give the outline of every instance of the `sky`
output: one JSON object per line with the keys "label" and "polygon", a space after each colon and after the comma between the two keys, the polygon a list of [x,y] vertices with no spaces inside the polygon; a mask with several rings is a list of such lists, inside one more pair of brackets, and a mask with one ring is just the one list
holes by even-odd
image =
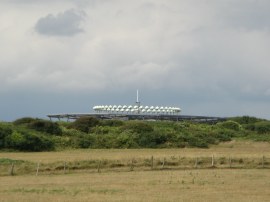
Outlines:
{"label": "sky", "polygon": [[47,114],[68,113],[91,113],[93,105],[130,105],[136,101],[136,90],[139,89],[141,105],[175,106],[181,108],[184,115],[197,115],[229,117],[247,115],[270,119],[270,0],[139,0],[133,1],[127,0],[0,0],[0,120],[10,121],[27,116],[45,118]]}

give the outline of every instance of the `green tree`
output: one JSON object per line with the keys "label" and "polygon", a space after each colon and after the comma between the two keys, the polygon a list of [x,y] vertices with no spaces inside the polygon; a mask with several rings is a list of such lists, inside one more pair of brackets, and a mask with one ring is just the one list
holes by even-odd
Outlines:
{"label": "green tree", "polygon": [[0,149],[3,148],[7,147],[6,146],[6,142],[5,144],[6,140],[6,137],[12,134],[13,130],[8,126],[1,124],[0,125]]}
{"label": "green tree", "polygon": [[70,127],[83,132],[88,133],[92,127],[99,125],[100,125],[100,121],[96,118],[92,117],[82,117],[78,119],[72,123]]}
{"label": "green tree", "polygon": [[28,127],[37,131],[44,132],[50,134],[57,135],[61,135],[62,133],[62,131],[58,123],[53,122],[45,120],[36,120],[32,122],[28,125]]}

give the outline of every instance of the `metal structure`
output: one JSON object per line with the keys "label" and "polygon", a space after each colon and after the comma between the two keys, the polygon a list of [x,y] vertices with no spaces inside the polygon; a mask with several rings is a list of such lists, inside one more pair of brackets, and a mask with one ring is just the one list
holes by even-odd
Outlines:
{"label": "metal structure", "polygon": [[198,122],[205,122],[214,123],[227,120],[227,118],[225,117],[220,117],[200,116],[180,115],[174,115],[154,114],[120,114],[100,113],[71,113],[67,114],[56,114],[46,115],[51,119],[49,120],[56,119],[60,120],[63,119],[67,119],[67,121],[71,120],[75,120],[82,117],[94,117],[100,119],[110,119],[131,120],[147,120],[152,121],[159,120],[180,121],[185,121],[183,120]]}
{"label": "metal structure", "polygon": [[77,119],[81,117],[94,117],[100,119],[111,119],[132,120],[163,120],[178,121],[189,120],[197,122],[214,122],[223,121],[227,119],[223,117],[194,116],[180,115],[181,110],[179,107],[157,106],[144,106],[140,104],[139,97],[139,93],[137,89],[137,97],[135,105],[99,105],[93,107],[94,113],[80,113],[58,114],[53,114],[47,115],[51,121],[54,117],[59,120],[62,119],[67,119],[67,121]]}
{"label": "metal structure", "polygon": [[166,107],[160,106],[142,106],[139,100],[139,93],[137,89],[137,95],[136,104],[134,105],[104,105],[94,106],[93,109],[96,113],[106,113],[119,115],[120,114],[132,114],[155,115],[176,115],[180,114],[181,110],[179,107],[170,107],[164,106]]}

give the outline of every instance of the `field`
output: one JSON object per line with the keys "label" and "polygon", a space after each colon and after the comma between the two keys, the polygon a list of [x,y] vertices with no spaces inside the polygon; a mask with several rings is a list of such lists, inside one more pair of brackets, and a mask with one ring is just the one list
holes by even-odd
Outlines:
{"label": "field", "polygon": [[23,201],[27,202],[32,201],[108,201],[158,201],[162,202],[169,201],[257,201],[269,201],[270,193],[270,181],[269,183],[270,174],[269,170],[202,170],[160,171],[144,172],[140,171],[136,172],[102,173],[61,175],[41,176],[25,176],[1,177],[0,188],[1,201]]}
{"label": "field", "polygon": [[[1,165],[2,169],[0,179],[0,201],[117,201],[269,201],[270,193],[270,174],[269,170],[270,144],[265,142],[234,141],[214,146],[209,149],[145,149],[81,150],[72,150],[55,152],[27,153],[20,152],[16,153],[0,152],[0,159],[19,160],[26,161],[20,165],[15,163],[14,176],[8,176],[7,168],[9,168],[11,164]],[[76,162],[86,162],[96,162],[107,161],[112,163],[121,162],[124,164],[118,167],[101,165],[98,172],[98,163],[93,166],[78,167],[78,169],[63,171],[63,167],[59,167],[59,162],[65,162],[71,167]],[[221,158],[230,157],[237,159],[242,159],[241,163],[249,165],[253,162],[254,166],[246,167],[250,169],[240,169],[239,165],[239,161],[234,162],[235,168],[228,168],[228,164],[224,165],[220,163]],[[209,157],[208,166],[202,167],[194,168],[194,160],[197,158],[203,159]],[[140,164],[140,159],[142,163],[146,159],[150,160],[152,155],[156,161],[153,170],[150,164]],[[36,177],[36,164],[41,163],[40,172]],[[27,168],[25,162],[34,167],[27,172],[22,171]],[[265,156],[265,167],[263,168],[260,160],[262,156]],[[184,158],[189,163],[187,167],[181,167]],[[215,156],[215,166],[211,167],[211,157]],[[126,164],[123,162],[130,162],[134,158],[134,165]],[[162,159],[166,158],[166,164],[162,166]],[[169,164],[173,162],[181,162],[178,164]],[[43,169],[46,167],[51,169],[49,170]]]}

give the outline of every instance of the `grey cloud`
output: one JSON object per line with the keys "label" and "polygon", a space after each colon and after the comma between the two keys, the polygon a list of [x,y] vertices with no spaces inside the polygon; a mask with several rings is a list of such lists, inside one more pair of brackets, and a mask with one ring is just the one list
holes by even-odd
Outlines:
{"label": "grey cloud", "polygon": [[85,17],[85,13],[81,11],[79,12],[72,9],[64,12],[65,13],[60,13],[56,15],[50,14],[45,17],[39,19],[36,24],[35,27],[36,31],[41,34],[52,36],[50,35],[61,36],[73,36],[79,33],[84,31],[80,26]]}
{"label": "grey cloud", "polygon": [[229,1],[225,3],[221,3],[218,7],[220,10],[224,10],[227,12],[219,12],[217,17],[220,17],[221,20],[224,19],[227,25],[228,26],[250,30],[270,29],[270,20],[269,22],[270,14],[270,3],[268,0],[250,1],[243,0],[239,0],[237,1]]}
{"label": "grey cloud", "polygon": [[[1,34],[0,42],[5,45],[0,47],[4,55],[0,60],[0,74],[1,94],[4,88],[6,93],[17,95],[17,91],[24,92],[29,91],[29,103],[33,102],[33,97],[37,97],[31,91],[58,95],[50,97],[62,100],[63,94],[78,93],[78,100],[79,105],[70,102],[69,107],[58,111],[57,106],[62,108],[61,104],[54,105],[53,99],[49,103],[49,98],[42,99],[45,110],[39,114],[50,112],[85,112],[90,109],[78,108],[83,106],[90,107],[91,105],[116,103],[125,104],[133,102],[133,91],[139,88],[142,94],[142,103],[149,105],[179,105],[183,110],[183,114],[216,115],[227,116],[244,114],[260,116],[270,118],[269,102],[270,96],[269,68],[270,38],[269,31],[264,29],[269,27],[269,2],[262,0],[229,0],[225,1],[173,0],[169,1],[157,0],[142,0],[136,1],[114,0],[88,0],[63,0],[55,1],[48,0],[46,9],[38,4],[23,7],[6,5],[4,16],[9,16],[0,20],[0,29],[4,30]],[[90,16],[91,21],[84,20],[84,14],[75,10],[70,10],[57,14],[61,10],[81,7]],[[39,35],[68,36],[73,36],[85,30],[83,37],[42,37]],[[20,109],[25,111],[20,114],[25,115],[27,111],[35,110],[32,105],[28,108],[22,105]],[[36,23],[37,34],[28,31]],[[42,2],[46,1],[21,0],[21,2]],[[16,27],[10,19],[17,19]],[[79,93],[87,98],[83,100]],[[9,98],[4,102],[9,105]],[[41,16],[45,16],[37,21]],[[19,105],[14,102],[14,106]]]}

